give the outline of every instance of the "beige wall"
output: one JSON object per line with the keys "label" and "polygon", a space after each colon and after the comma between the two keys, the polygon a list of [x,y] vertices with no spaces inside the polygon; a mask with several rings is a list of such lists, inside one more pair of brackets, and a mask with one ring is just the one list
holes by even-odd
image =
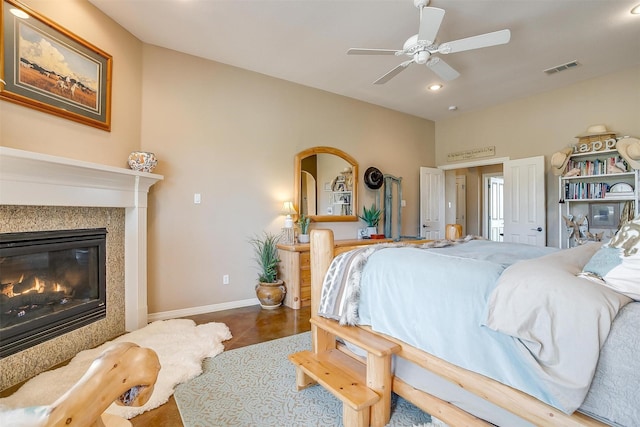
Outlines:
{"label": "beige wall", "polygon": [[[436,157],[438,165],[445,165],[447,153],[473,148],[496,146],[496,157],[509,157],[513,159],[544,155],[548,164],[551,154],[578,141],[573,137],[582,132],[591,124],[605,124],[620,135],[640,136],[640,66],[598,78],[580,82],[565,88],[466,114],[436,123]],[[547,244],[558,245],[558,187],[557,178],[553,176],[547,163],[546,169],[547,193]]]}
{"label": "beige wall", "polygon": [[139,148],[140,138],[142,49],[142,43],[102,13],[87,1],[81,0],[23,0],[24,4],[113,56],[112,131],[108,132],[4,101],[0,101],[0,145],[8,147],[43,153],[116,166],[126,167],[128,154]]}
{"label": "beige wall", "polygon": [[[279,232],[285,219],[278,214],[283,202],[293,196],[293,160],[296,153],[313,146],[332,146],[347,152],[359,162],[359,213],[364,203],[370,204],[375,194],[362,185],[362,174],[367,167],[374,165],[384,172],[404,177],[403,188],[407,206],[404,212],[404,234],[417,234],[419,210],[419,165],[434,164],[434,123],[379,107],[248,71],[145,44],[144,53],[142,135],[142,148],[155,152],[160,162],[155,172],[165,175],[165,180],[152,187],[149,223],[149,308],[152,313],[233,302],[255,298],[256,272],[248,239],[264,230]],[[356,228],[364,226],[364,223],[323,223],[319,226],[333,228],[337,238],[356,238]],[[202,204],[193,203],[194,192],[202,194]],[[230,285],[222,285],[223,274],[230,275]]]}

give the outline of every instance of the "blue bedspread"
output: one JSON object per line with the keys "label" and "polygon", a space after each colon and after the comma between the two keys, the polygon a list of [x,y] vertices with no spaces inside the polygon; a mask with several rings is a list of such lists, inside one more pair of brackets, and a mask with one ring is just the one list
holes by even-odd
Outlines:
{"label": "blue bedspread", "polygon": [[517,339],[481,326],[486,302],[503,270],[515,262],[548,254],[556,249],[476,240],[451,247],[427,250],[409,247],[377,251],[371,255],[362,272],[359,309],[360,324],[371,326],[373,330],[396,337],[407,343],[464,368],[474,371],[521,390],[557,408],[558,403],[537,377],[534,366],[521,362],[522,347]]}
{"label": "blue bedspread", "polygon": [[[640,372],[640,360],[628,352],[621,352],[623,362],[598,363],[605,340],[611,348],[627,348],[638,339],[606,340],[618,311],[631,301],[629,297],[577,276],[598,248],[599,244],[584,245],[562,251],[525,245],[473,240],[465,243],[433,242],[426,245],[377,245],[344,253],[335,258],[325,276],[318,314],[348,324],[370,325],[374,331],[389,335],[451,363],[486,376],[517,389],[569,414],[582,404],[591,385],[596,368],[605,373],[611,365],[631,366],[630,370]],[[623,402],[611,402],[610,393],[596,382],[591,407],[586,401],[583,410],[603,418],[611,425],[626,425],[626,419],[619,414],[637,405],[635,394]],[[628,374],[606,380],[628,382],[636,388],[637,380]],[[631,324],[631,331],[637,331],[637,324]],[[441,243],[449,246],[442,248],[433,248]],[[608,411],[613,406],[623,410]]]}

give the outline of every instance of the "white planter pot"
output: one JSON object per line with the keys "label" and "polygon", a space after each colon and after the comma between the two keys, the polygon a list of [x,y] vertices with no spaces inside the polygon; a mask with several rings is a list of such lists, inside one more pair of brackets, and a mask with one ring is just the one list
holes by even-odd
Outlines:
{"label": "white planter pot", "polygon": [[310,239],[310,238],[309,234],[299,234],[298,237],[298,242],[301,243],[309,243]]}
{"label": "white planter pot", "polygon": [[367,227],[367,236],[370,237],[375,234],[377,234],[377,227]]}

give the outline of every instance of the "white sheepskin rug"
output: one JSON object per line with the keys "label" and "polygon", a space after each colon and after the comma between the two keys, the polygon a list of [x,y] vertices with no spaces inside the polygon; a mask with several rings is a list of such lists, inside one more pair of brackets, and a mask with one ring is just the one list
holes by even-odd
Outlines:
{"label": "white sheepskin rug", "polygon": [[165,403],[173,393],[175,386],[202,373],[202,359],[220,354],[224,349],[222,342],[233,337],[225,324],[213,322],[196,326],[194,321],[185,318],[154,322],[141,329],[121,336],[96,348],[80,352],[66,365],[60,368],[42,373],[26,382],[20,389],[13,394],[0,400],[0,411],[51,404],[75,384],[87,370],[93,361],[111,344],[117,342],[132,342],[144,347],[153,349],[158,355],[161,366],[151,399],[141,407],[111,405],[105,412],[129,419],[148,410],[153,409]]}

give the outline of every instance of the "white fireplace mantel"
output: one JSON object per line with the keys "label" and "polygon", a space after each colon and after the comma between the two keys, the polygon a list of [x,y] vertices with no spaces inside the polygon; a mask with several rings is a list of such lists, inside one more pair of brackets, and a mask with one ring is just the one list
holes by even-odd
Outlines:
{"label": "white fireplace mantel", "polygon": [[147,197],[150,186],[163,179],[162,175],[134,171],[129,169],[115,167],[4,147],[0,147],[0,205],[65,206],[94,207],[114,207],[125,208],[125,328],[129,332],[147,325]]}

